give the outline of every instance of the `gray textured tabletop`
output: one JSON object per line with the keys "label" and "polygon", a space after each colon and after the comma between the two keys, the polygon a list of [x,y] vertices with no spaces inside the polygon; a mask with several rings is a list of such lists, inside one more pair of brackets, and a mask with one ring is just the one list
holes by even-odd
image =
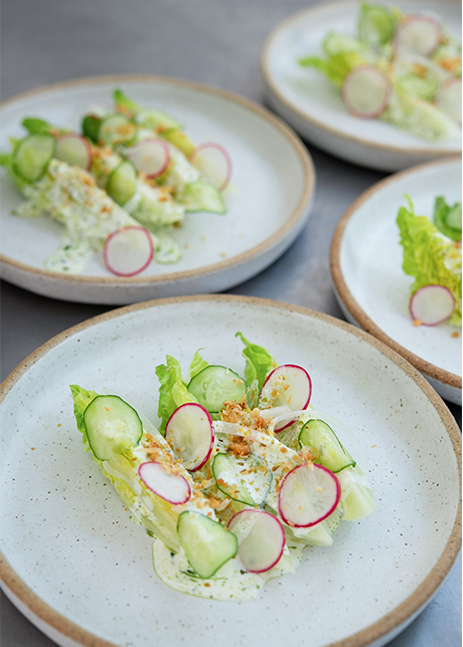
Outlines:
{"label": "gray textured tabletop", "polygon": [[[259,51],[269,30],[288,15],[312,3],[308,0],[93,0],[67,1],[59,0],[4,0],[2,19],[2,99],[42,85],[83,76],[114,73],[155,73],[212,84],[241,94],[259,103],[263,102],[263,83],[259,69]],[[342,318],[330,281],[328,255],[331,237],[339,218],[355,198],[385,175],[342,162],[311,146],[310,150],[317,170],[316,198],[309,223],[297,241],[274,265],[253,279],[233,289],[231,293],[266,297],[305,306]],[[6,377],[26,356],[53,336],[71,326],[108,310],[104,307],[49,300],[3,282],[1,296],[2,380]],[[404,632],[390,643],[395,647],[454,647],[461,644],[461,554],[449,576],[426,609]],[[45,647],[55,644],[28,622],[2,593],[0,640],[2,647]],[[460,421],[461,408],[449,405],[453,415]]]}

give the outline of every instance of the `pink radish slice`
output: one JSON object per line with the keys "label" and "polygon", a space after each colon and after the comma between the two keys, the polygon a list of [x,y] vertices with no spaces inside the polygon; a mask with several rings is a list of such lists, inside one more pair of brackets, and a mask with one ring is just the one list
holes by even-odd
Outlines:
{"label": "pink radish slice", "polygon": [[448,80],[443,86],[441,90],[438,94],[435,100],[435,105],[441,110],[457,122],[461,127],[462,121],[462,78],[454,78]]}
{"label": "pink radish slice", "polygon": [[201,468],[208,460],[214,445],[214,435],[212,418],[207,410],[202,406],[196,403],[186,403],[176,409],[167,422],[165,436],[175,452],[181,459],[185,468],[190,471],[195,471]]}
{"label": "pink radish slice", "polygon": [[197,147],[193,152],[191,156],[191,160],[195,167],[210,181],[221,191],[225,190],[230,181],[232,170],[232,164],[230,156],[224,147],[217,143],[208,142]]}
{"label": "pink radish slice", "polygon": [[187,480],[181,475],[171,473],[160,463],[150,461],[141,464],[138,471],[140,477],[147,487],[160,497],[165,500],[174,505],[186,503],[191,496],[191,489]]}
{"label": "pink radish slice", "polygon": [[127,156],[133,163],[138,171],[143,172],[147,177],[154,178],[162,174],[166,169],[169,163],[170,157],[170,153],[169,148],[166,142],[158,139],[147,139],[140,142],[128,151]]}
{"label": "pink radish slice", "polygon": [[418,323],[427,326],[434,326],[448,319],[452,314],[455,308],[455,300],[450,290],[444,286],[432,284],[421,287],[413,294],[410,300],[409,308],[412,319]]}
{"label": "pink radish slice", "polygon": [[73,133],[64,134],[59,137],[56,145],[55,154],[56,159],[63,161],[73,166],[78,166],[86,170],[90,170],[92,163],[92,152],[89,142],[83,136]]}
{"label": "pink radish slice", "polygon": [[285,545],[285,536],[283,528],[279,520],[273,515],[261,510],[244,509],[233,516],[228,523],[228,529],[236,535],[239,545],[238,554],[247,572],[260,573],[267,571],[276,565],[282,556]]}
{"label": "pink radish slice", "polygon": [[419,14],[410,14],[398,26],[395,37],[395,45],[399,48],[419,55],[426,56],[430,55],[437,47],[442,39],[442,32],[438,21],[431,16]]}
{"label": "pink radish slice", "polygon": [[319,523],[333,512],[339,503],[341,492],[341,487],[338,479],[329,469],[314,463],[297,466],[285,476],[281,484],[278,501],[280,517],[289,525],[295,527],[309,527]]}
{"label": "pink radish slice", "polygon": [[[312,390],[311,378],[305,369],[296,365],[288,364],[279,366],[268,375],[262,387],[259,397],[259,408],[264,409],[276,407],[287,406],[290,411],[306,410],[310,401]],[[294,419],[291,419],[284,423],[277,423],[274,430],[277,433],[294,423]]]}
{"label": "pink radish slice", "polygon": [[104,262],[109,271],[116,275],[128,277],[136,275],[143,271],[150,263],[154,254],[154,248],[152,238],[149,232],[143,227],[129,225],[121,228],[110,234],[106,240],[103,251]]}
{"label": "pink radish slice", "polygon": [[343,101],[348,111],[353,115],[360,118],[369,119],[373,119],[381,115],[387,107],[389,100],[391,89],[390,81],[384,73],[376,67],[364,65],[356,67],[348,73],[344,79],[342,87],[342,95]]}

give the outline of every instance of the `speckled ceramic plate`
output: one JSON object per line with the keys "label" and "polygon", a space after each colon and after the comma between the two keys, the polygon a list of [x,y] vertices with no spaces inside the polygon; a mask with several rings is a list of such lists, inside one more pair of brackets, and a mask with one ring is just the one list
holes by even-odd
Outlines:
{"label": "speckled ceramic plate", "polygon": [[230,154],[233,166],[232,183],[224,193],[227,215],[199,213],[189,215],[184,226],[173,234],[183,249],[183,260],[173,265],[152,264],[137,277],[123,278],[112,275],[105,267],[101,253],[96,253],[89,261],[82,275],[72,276],[46,271],[43,262],[58,246],[63,229],[59,223],[44,218],[25,220],[11,215],[11,210],[23,200],[8,178],[4,169],[0,169],[1,209],[0,269],[4,279],[39,294],[64,300],[105,304],[128,304],[152,298],[225,290],[252,277],[277,259],[297,237],[308,218],[315,185],[315,175],[311,159],[306,149],[288,127],[264,109],[245,99],[222,90],[190,82],[160,77],[133,75],[127,76],[96,77],[47,87],[9,99],[1,108],[2,131],[0,150],[9,150],[8,137],[24,135],[20,123],[25,116],[38,116],[62,126],[80,128],[81,116],[95,106],[112,107],[112,91],[119,86],[141,105],[160,107],[181,119],[194,142],[216,141],[224,145]]}
{"label": "speckled ceramic plate", "polygon": [[[440,142],[427,142],[380,120],[364,120],[353,117],[345,109],[339,91],[320,73],[313,69],[302,68],[296,60],[311,55],[320,56],[322,39],[331,31],[355,34],[359,3],[355,0],[344,0],[340,2],[324,2],[293,15],[275,27],[266,40],[261,54],[261,66],[267,90],[268,101],[275,110],[304,137],[321,148],[345,160],[382,170],[394,171],[461,151],[461,137]],[[430,12],[438,16],[452,32],[461,38],[461,4],[450,0],[400,0],[385,2],[408,13]]]}
{"label": "speckled ceramic plate", "polygon": [[[238,647],[251,635],[254,647],[280,647],[291,643],[312,646],[360,647],[384,645],[405,627],[429,601],[452,566],[460,547],[460,434],[454,420],[437,394],[412,366],[378,340],[344,322],[303,308],[270,301],[230,296],[201,296],[157,301],[113,311],[79,325],[51,340],[19,366],[2,386],[0,416],[3,431],[0,455],[1,548],[0,577],[6,594],[29,619],[61,646],[112,647],[197,644]],[[69,384],[76,383],[90,389],[112,388],[155,421],[157,382],[154,369],[170,352],[185,366],[200,346],[205,358],[243,371],[242,344],[234,336],[237,330],[270,350],[278,361],[302,364],[310,371],[313,382],[313,404],[347,423],[364,449],[364,469],[369,473],[378,511],[359,522],[342,524],[332,547],[308,549],[297,573],[269,583],[256,601],[241,604],[209,601],[177,593],[160,582],[151,569],[150,540],[142,527],[131,523],[125,508],[84,449],[73,418]]]}
{"label": "speckled ceramic plate", "polygon": [[410,291],[413,279],[402,271],[403,254],[396,219],[399,207],[406,204],[404,196],[408,193],[414,204],[416,213],[432,217],[435,198],[441,194],[450,203],[461,200],[461,186],[462,168],[460,159],[436,162],[400,173],[380,182],[361,195],[343,216],[335,231],[331,249],[331,272],[338,300],[347,318],[392,347],[420,370],[442,396],[460,406],[462,401],[461,344],[461,330],[445,323],[432,327],[414,327],[408,310]]}

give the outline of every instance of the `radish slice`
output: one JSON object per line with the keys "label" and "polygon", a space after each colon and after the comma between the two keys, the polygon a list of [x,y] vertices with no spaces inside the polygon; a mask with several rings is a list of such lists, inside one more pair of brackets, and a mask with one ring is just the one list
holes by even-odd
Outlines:
{"label": "radish slice", "polygon": [[147,487],[160,497],[170,503],[176,505],[186,503],[191,496],[191,489],[189,483],[182,475],[170,473],[161,463],[148,461],[140,465],[138,472],[140,477]]}
{"label": "radish slice", "polygon": [[348,111],[353,115],[360,118],[369,119],[375,118],[382,114],[388,105],[391,89],[390,81],[384,73],[376,67],[364,65],[366,66],[358,66],[348,73],[344,79],[342,87],[342,95],[343,101]]}
{"label": "radish slice", "polygon": [[419,14],[410,14],[398,26],[395,37],[395,43],[397,47],[419,55],[428,56],[437,48],[442,39],[442,32],[438,21],[431,16]]}
{"label": "radish slice", "polygon": [[224,191],[230,181],[232,170],[232,164],[230,156],[224,147],[219,143],[205,143],[197,147],[193,152],[191,156],[191,160],[194,166],[212,183],[221,191]]}
{"label": "radish slice", "polygon": [[212,418],[207,410],[202,406],[196,403],[186,403],[176,409],[167,422],[165,435],[166,439],[171,445],[174,451],[181,459],[185,468],[190,471],[195,471],[201,468],[208,460],[214,445],[214,435]]}
{"label": "radish slice", "polygon": [[166,169],[169,163],[170,157],[170,153],[169,148],[166,142],[158,139],[147,139],[140,142],[128,151],[127,156],[133,163],[138,171],[143,172],[147,177],[154,178],[162,174]]}
{"label": "radish slice", "polygon": [[339,503],[341,492],[341,487],[338,479],[329,469],[314,463],[308,463],[297,467],[290,471],[284,478],[281,484],[278,502],[280,517],[289,525],[295,527],[309,527],[319,523],[333,512]]}
{"label": "radish slice", "polygon": [[[311,378],[305,369],[296,365],[288,364],[279,366],[268,375],[262,387],[259,397],[259,408],[266,409],[286,406],[291,411],[303,410],[307,409],[310,401],[312,390]],[[277,423],[273,429],[277,433],[294,423],[295,418],[291,418],[290,420],[283,423]]]}
{"label": "radish slice", "polygon": [[228,523],[228,529],[237,536],[239,546],[238,554],[247,572],[259,573],[267,571],[276,565],[282,556],[285,545],[285,536],[283,528],[279,520],[271,514],[261,510],[244,509],[233,516]]}
{"label": "radish slice", "polygon": [[59,160],[63,161],[72,166],[78,166],[86,170],[90,170],[92,163],[92,151],[87,139],[80,135],[73,133],[69,133],[60,136],[57,142],[54,156]]}
{"label": "radish slice", "polygon": [[444,286],[440,285],[430,284],[422,287],[415,292],[410,299],[409,307],[410,313],[414,322],[427,326],[434,326],[448,319],[452,314],[455,308],[455,300],[450,290]]}
{"label": "radish slice", "polygon": [[446,114],[456,121],[461,127],[462,121],[462,78],[454,78],[448,80],[443,86],[441,90],[438,94],[435,100],[435,105]]}
{"label": "radish slice", "polygon": [[149,232],[145,228],[131,225],[118,229],[110,234],[106,240],[103,251],[104,262],[109,271],[116,275],[129,277],[140,273],[148,266],[152,259],[154,254],[154,248],[152,238]]}

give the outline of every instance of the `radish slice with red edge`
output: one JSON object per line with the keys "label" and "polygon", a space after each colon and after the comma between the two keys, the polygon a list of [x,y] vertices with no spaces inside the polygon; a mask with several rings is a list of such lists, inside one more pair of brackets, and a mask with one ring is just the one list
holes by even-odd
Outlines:
{"label": "radish slice with red edge", "polygon": [[[286,406],[291,411],[306,410],[310,401],[312,390],[312,384],[311,379],[307,371],[298,365],[286,364],[277,367],[266,377],[259,396],[259,408],[264,409]],[[294,423],[294,419],[282,423],[277,423],[273,429],[277,433]]]}
{"label": "radish slice with red edge", "polygon": [[281,484],[278,501],[279,513],[284,522],[293,527],[309,527],[318,524],[331,514],[338,505],[341,494],[341,487],[338,479],[329,469],[314,463],[309,463],[295,467],[285,476]]}
{"label": "radish slice with red edge", "polygon": [[60,135],[59,137],[56,146],[54,157],[57,159],[65,162],[72,166],[78,166],[86,170],[90,170],[92,163],[92,153],[90,145],[86,138],[78,134],[72,133]]}
{"label": "radish slice with red edge", "polygon": [[184,504],[191,498],[191,489],[187,480],[181,475],[169,472],[161,463],[148,461],[140,465],[138,472],[140,477],[146,486],[161,498],[174,505]]}
{"label": "radish slice with red edge", "polygon": [[462,122],[462,78],[453,78],[446,81],[435,99],[435,105],[446,114],[461,126]]}
{"label": "radish slice with red edge", "polygon": [[342,97],[346,108],[354,116],[365,119],[373,119],[381,115],[388,106],[391,89],[391,85],[389,80],[385,74],[375,66],[362,65],[355,68],[348,73],[344,79],[342,87]]}
{"label": "radish slice with red edge", "polygon": [[202,406],[196,403],[186,403],[177,408],[168,420],[166,427],[165,437],[176,454],[182,461],[184,467],[191,472],[199,469],[206,463],[210,456],[214,445],[213,421],[208,411]]}
{"label": "radish slice with red edge", "polygon": [[219,191],[224,191],[230,182],[232,171],[232,164],[230,156],[224,147],[217,143],[209,142],[200,145],[194,150],[191,156],[191,161],[196,168],[213,184],[217,187]]}
{"label": "radish slice with red edge", "polygon": [[433,53],[440,43],[443,37],[440,24],[434,17],[421,14],[410,14],[399,25],[396,30],[395,41],[396,47],[422,56],[428,56]]}
{"label": "radish slice with red edge", "polygon": [[128,277],[136,275],[143,271],[148,266],[152,259],[154,254],[154,247],[152,238],[149,232],[143,227],[129,225],[121,228],[111,233],[106,240],[103,251],[104,262],[109,271],[118,276],[123,276]]}
{"label": "radish slice with red edge", "polygon": [[228,529],[235,534],[238,540],[238,554],[246,570],[253,573],[260,573],[270,570],[278,563],[283,553],[285,545],[285,534],[281,523],[275,516],[262,510],[245,509],[233,515],[228,524]]}
{"label": "radish slice with red edge", "polygon": [[413,320],[417,325],[434,326],[448,319],[452,314],[455,308],[455,300],[450,290],[443,285],[430,284],[420,288],[411,296],[409,307],[410,313]]}
{"label": "radish slice with red edge", "polygon": [[165,141],[157,139],[146,139],[137,144],[127,152],[127,156],[133,163],[138,171],[143,172],[148,178],[155,178],[162,174],[167,168],[170,158],[170,153],[168,145]]}

